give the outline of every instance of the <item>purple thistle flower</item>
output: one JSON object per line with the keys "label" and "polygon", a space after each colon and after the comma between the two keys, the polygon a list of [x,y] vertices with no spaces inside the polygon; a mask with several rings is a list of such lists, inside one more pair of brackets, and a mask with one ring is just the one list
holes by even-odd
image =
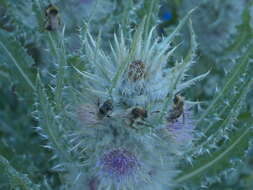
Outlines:
{"label": "purple thistle flower", "polygon": [[139,167],[139,164],[137,158],[130,152],[124,149],[115,149],[103,155],[102,159],[100,160],[101,174],[104,176],[108,176],[112,178],[117,183],[121,182],[126,178],[133,177],[136,171]]}
{"label": "purple thistle flower", "polygon": [[176,142],[180,144],[184,144],[188,142],[191,142],[193,138],[193,131],[195,127],[194,122],[194,121],[192,118],[192,114],[191,110],[187,109],[185,109],[184,113],[177,119],[168,123],[167,126],[167,128],[171,133]]}
{"label": "purple thistle flower", "polygon": [[94,177],[95,178],[92,178],[89,182],[89,190],[97,190],[98,189],[98,185],[99,183],[98,179]]}

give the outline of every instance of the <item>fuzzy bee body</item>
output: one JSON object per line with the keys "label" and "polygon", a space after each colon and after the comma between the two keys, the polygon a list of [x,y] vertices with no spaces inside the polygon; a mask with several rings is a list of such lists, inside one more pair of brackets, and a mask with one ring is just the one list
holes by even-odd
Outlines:
{"label": "fuzzy bee body", "polygon": [[181,95],[176,95],[173,101],[174,105],[173,103],[173,107],[172,110],[169,111],[169,117],[168,115],[167,119],[169,122],[173,122],[177,120],[182,114],[183,116],[184,110],[184,102],[183,97],[179,96]]}
{"label": "fuzzy bee body", "polygon": [[130,124],[129,126],[133,128],[137,129],[136,124],[137,126],[141,125],[145,125],[145,123],[144,119],[148,117],[148,115],[147,110],[146,110],[142,108],[136,107],[132,109],[130,113]]}
{"label": "fuzzy bee body", "polygon": [[99,107],[99,114],[102,116],[106,116],[109,112],[113,110],[113,105],[111,100],[109,100],[105,101],[102,105],[102,106]]}
{"label": "fuzzy bee body", "polygon": [[136,107],[137,108],[133,108],[131,112],[132,117],[135,119],[139,118],[143,119],[147,117],[148,115],[147,116],[147,111],[144,109]]}
{"label": "fuzzy bee body", "polygon": [[50,5],[49,4],[45,10],[45,15],[47,20],[46,22],[45,29],[49,31],[54,31],[58,29],[60,25],[59,9],[55,6],[51,4]]}

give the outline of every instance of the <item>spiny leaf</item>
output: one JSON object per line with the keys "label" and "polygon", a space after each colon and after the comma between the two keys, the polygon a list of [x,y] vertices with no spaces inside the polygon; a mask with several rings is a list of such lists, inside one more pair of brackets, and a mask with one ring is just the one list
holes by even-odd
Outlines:
{"label": "spiny leaf", "polygon": [[4,157],[0,155],[0,173],[5,174],[8,176],[10,185],[12,188],[13,189],[18,189],[16,188],[23,190],[38,190],[40,189],[39,185],[37,185],[33,184],[31,180],[25,175],[16,171]]}
{"label": "spiny leaf", "polygon": [[198,76],[184,82],[180,84],[176,92],[177,93],[183,90],[185,90],[185,89],[190,87],[198,82],[202,80],[208,76],[210,72],[208,72],[203,74],[202,74]]}
{"label": "spiny leaf", "polygon": [[207,136],[222,128],[224,129],[224,127],[229,125],[231,122],[231,121],[235,120],[238,115],[242,105],[244,105],[246,96],[252,84],[252,80],[249,80],[244,83],[241,84],[242,86],[239,90],[238,94],[237,94],[233,96],[232,94],[230,99],[233,100],[226,106],[224,106],[226,109],[225,108],[222,114],[224,115],[220,115],[221,121],[220,123],[219,121],[203,130],[205,131],[205,134]]}
{"label": "spiny leaf", "polygon": [[8,62],[8,64],[16,65],[15,66],[16,68],[27,83],[31,88],[33,90],[35,90],[34,82],[34,78],[32,78],[28,76],[28,72],[30,73],[32,72],[28,70],[31,70],[31,67],[34,63],[33,59],[29,56],[23,47],[16,41],[13,40],[15,39],[11,39],[5,31],[0,30],[0,57],[3,57],[1,56],[6,55],[4,60]]}
{"label": "spiny leaf", "polygon": [[251,10],[250,8],[253,4],[252,2],[248,2],[248,5],[246,9],[244,10],[242,18],[243,22],[238,28],[238,33],[234,40],[233,44],[226,49],[223,53],[224,54],[230,54],[238,50],[244,46],[248,43],[248,39],[252,39],[253,35],[253,33],[252,29],[250,25],[251,20],[250,11]]}
{"label": "spiny leaf", "polygon": [[147,16],[147,20],[146,21],[147,24],[145,25],[144,34],[144,38],[146,38],[147,37],[149,32],[154,24],[155,24],[154,20],[152,20],[152,16],[153,16],[152,14],[156,13],[158,9],[159,3],[157,0],[151,0],[151,2],[146,2],[146,3],[148,7],[144,9],[148,12],[144,15]]}
{"label": "spiny leaf", "polygon": [[[198,141],[196,141],[198,145],[192,150],[197,152],[201,149],[206,148],[212,143],[214,143],[213,141],[218,139],[219,137],[223,137],[229,133],[229,129],[233,128],[232,127],[234,122],[240,113],[241,108],[245,103],[245,99],[248,92],[252,85],[253,81],[252,79],[248,79],[247,81],[241,84],[242,86],[239,90],[239,92],[233,96],[231,94],[231,101],[229,105],[225,106],[227,108],[224,111],[223,115],[220,115],[220,120],[217,121],[208,126],[207,128],[203,130],[205,133],[205,137],[200,138]],[[210,138],[205,138],[208,137]]]}
{"label": "spiny leaf", "polygon": [[173,41],[173,40],[185,24],[190,17],[192,13],[197,9],[195,8],[191,10],[190,10],[184,18],[182,18],[182,19],[179,23],[178,25],[169,36],[163,43],[167,43],[166,44],[172,41]]}
{"label": "spiny leaf", "polygon": [[248,145],[248,143],[253,134],[252,127],[252,119],[251,122],[247,123],[247,125],[239,129],[231,136],[229,141],[222,146],[217,152],[213,153],[210,155],[206,155],[205,157],[201,157],[196,159],[196,163],[193,167],[189,168],[184,171],[176,178],[176,183],[180,183],[188,181],[193,181],[194,179],[198,179],[204,176],[205,175],[217,175],[218,172],[229,166],[229,160],[234,157],[239,157],[243,156],[244,152]]}
{"label": "spiny leaf", "polygon": [[223,88],[209,106],[206,110],[201,116],[196,125],[198,126],[202,124],[203,124],[203,120],[209,115],[213,114],[213,113],[217,106],[218,105],[223,103],[223,99],[225,95],[229,95],[231,93],[230,89],[231,90],[240,79],[240,78],[245,72],[247,67],[249,63],[249,57],[252,56],[253,46],[252,44],[248,49],[247,51],[240,60],[240,63],[235,65],[235,66],[228,77],[227,81]]}
{"label": "spiny leaf", "polygon": [[[186,73],[189,69],[193,62],[195,56],[195,52],[197,47],[197,44],[195,34],[193,29],[191,20],[189,21],[189,25],[191,36],[191,47],[188,53],[188,54],[184,60],[183,63],[176,65],[173,69],[177,70],[175,71],[177,72],[171,72],[171,76],[173,76],[172,85],[172,91],[170,95],[165,99],[161,114],[160,113],[160,117],[161,119],[164,115],[166,110],[171,102],[172,99],[174,95],[180,87],[178,87],[178,83],[179,85],[183,80]],[[178,26],[178,27],[175,31],[181,28],[182,26],[181,24],[185,22],[186,22],[190,15],[194,10],[193,8],[188,14],[181,22]],[[177,73],[177,75],[173,74],[176,73]],[[174,35],[176,34],[172,34],[170,35]]]}
{"label": "spiny leaf", "polygon": [[39,123],[43,130],[43,132],[45,132],[48,137],[48,138],[53,145],[53,147],[59,154],[59,156],[68,161],[70,160],[70,159],[64,148],[67,148],[64,145],[61,133],[62,133],[59,129],[59,127],[55,117],[54,118],[55,114],[51,105],[48,98],[43,85],[39,76],[38,74],[37,81],[37,94],[38,108],[37,108],[39,116]]}

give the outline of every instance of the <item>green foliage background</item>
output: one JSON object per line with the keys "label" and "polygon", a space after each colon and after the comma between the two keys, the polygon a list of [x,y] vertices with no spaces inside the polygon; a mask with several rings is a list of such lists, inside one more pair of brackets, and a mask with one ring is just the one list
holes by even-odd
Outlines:
{"label": "green foliage background", "polygon": [[[64,171],[61,166],[59,155],[64,157],[67,152],[67,148],[60,144],[64,132],[60,126],[54,128],[58,123],[63,105],[64,88],[66,84],[74,86],[80,83],[81,79],[75,72],[74,67],[80,70],[84,70],[88,67],[86,58],[82,53],[81,49],[85,47],[86,39],[80,34],[88,31],[98,39],[99,46],[105,49],[109,47],[108,41],[113,40],[113,34],[119,32],[120,27],[128,40],[145,17],[147,23],[143,31],[146,36],[154,25],[158,26],[156,32],[158,36],[169,36],[182,21],[183,17],[193,8],[197,6],[191,17],[196,40],[198,44],[195,63],[190,69],[190,75],[195,76],[209,72],[205,79],[198,82],[194,81],[195,85],[184,92],[184,96],[191,102],[197,102],[196,114],[197,136],[195,146],[186,153],[180,166],[181,172],[174,180],[179,184],[183,184],[177,189],[236,189],[253,189],[253,173],[252,118],[252,93],[253,23],[253,1],[205,0],[201,2],[192,0],[161,1],[157,0],[144,1],[126,0],[100,0],[83,3],[74,0],[50,1],[29,0],[25,1],[5,0],[0,0],[0,132],[0,189],[68,189],[63,178]],[[177,59],[188,58],[187,52],[192,46],[188,28],[186,23],[172,44],[182,43],[167,65],[174,66]],[[50,2],[59,6],[62,25],[58,32],[49,32],[44,29],[45,18],[44,9]],[[168,21],[163,20],[163,13],[167,11],[171,11],[173,18]],[[207,18],[199,21],[203,15]],[[240,7],[239,11],[232,7]],[[36,112],[41,110],[41,116]],[[47,126],[41,130],[40,126]]]}

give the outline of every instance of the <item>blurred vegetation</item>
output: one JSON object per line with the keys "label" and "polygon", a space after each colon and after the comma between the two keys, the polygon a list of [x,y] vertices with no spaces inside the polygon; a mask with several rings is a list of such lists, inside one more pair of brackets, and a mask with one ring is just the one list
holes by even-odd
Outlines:
{"label": "blurred vegetation", "polygon": [[[201,102],[195,112],[199,115],[203,113],[207,119],[201,118],[199,137],[203,132],[201,127],[208,126],[206,131],[210,138],[200,137],[197,142],[201,145],[190,151],[193,156],[189,159],[194,164],[184,163],[186,175],[179,176],[176,180],[181,183],[188,179],[193,183],[178,189],[193,189],[236,190],[242,189],[249,190],[253,189],[253,144],[248,149],[248,143],[253,140],[250,130],[252,124],[253,98],[252,86],[253,26],[253,2],[249,0],[205,0],[201,2],[197,0],[153,0],[147,1],[127,0],[123,1],[119,0],[53,0],[49,1],[29,0],[24,1],[8,0],[0,0],[0,143],[0,189],[64,189],[61,186],[64,182],[60,174],[63,171],[55,167],[58,163],[54,156],[54,150],[48,149],[47,144],[48,139],[38,134],[38,124],[35,101],[35,93],[37,73],[39,73],[50,99],[54,98],[50,88],[63,88],[62,84],[57,79],[59,68],[63,69],[69,68],[64,81],[74,85],[79,82],[81,78],[73,78],[71,65],[83,70],[86,64],[85,56],[80,56],[80,51],[85,45],[79,37],[81,31],[87,31],[85,23],[89,25],[90,32],[101,39],[101,46],[107,48],[115,33],[120,26],[124,32],[129,32],[129,36],[145,17],[149,23],[148,28],[158,24],[156,33],[161,37],[169,35],[188,11],[197,6],[198,7],[191,17],[198,44],[198,48],[195,66],[191,68],[190,75],[195,76],[209,72],[208,76],[184,93],[188,100]],[[50,2],[58,6],[60,11],[61,28],[59,33],[45,31],[45,8]],[[189,48],[189,32],[186,26],[175,41],[183,42],[179,49],[179,53],[175,54],[173,58],[167,65],[174,65],[176,59],[181,59],[186,55]],[[193,179],[186,174],[193,174],[214,160],[226,150],[231,150],[222,161],[223,168],[215,167],[208,174],[204,173]],[[201,156],[210,150],[211,154],[203,158]],[[200,144],[206,140],[210,143],[207,145]],[[240,137],[244,141],[237,141]],[[202,175],[206,179],[200,179]]]}

